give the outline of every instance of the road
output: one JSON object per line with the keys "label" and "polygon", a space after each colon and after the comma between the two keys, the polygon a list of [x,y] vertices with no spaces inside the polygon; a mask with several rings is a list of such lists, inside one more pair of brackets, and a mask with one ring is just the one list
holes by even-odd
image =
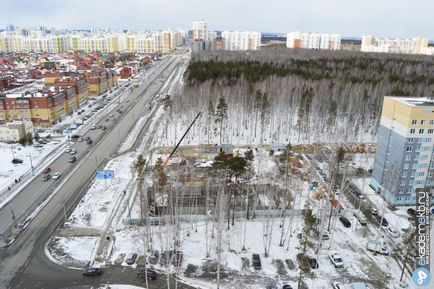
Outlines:
{"label": "road", "polygon": [[[108,130],[103,131],[99,130],[89,131],[85,136],[90,135],[95,142],[90,146],[83,142],[73,145],[78,149],[77,162],[72,165],[66,161],[70,156],[66,154],[61,156],[50,165],[53,171],[61,171],[64,175],[58,180],[43,183],[39,177],[34,180],[6,206],[0,212],[1,228],[10,227],[13,223],[9,210],[14,209],[17,220],[21,220],[37,204],[41,203],[51,191],[58,190],[52,198],[12,245],[0,250],[0,288],[70,288],[75,285],[91,285],[107,280],[111,283],[134,283],[136,279],[127,278],[122,274],[105,274],[100,278],[86,278],[79,276],[81,272],[62,267],[48,261],[43,252],[44,244],[63,220],[63,203],[68,213],[72,210],[85,192],[93,177],[96,169],[102,167],[120,144],[134,124],[143,107],[158,90],[167,76],[175,69],[179,61],[179,56],[167,56],[162,63],[123,103],[125,113],[114,122],[107,123]],[[125,270],[113,268],[111,270]]]}

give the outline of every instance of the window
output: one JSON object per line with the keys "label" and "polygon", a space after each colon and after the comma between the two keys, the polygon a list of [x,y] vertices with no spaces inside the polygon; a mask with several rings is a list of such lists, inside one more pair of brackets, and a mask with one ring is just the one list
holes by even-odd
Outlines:
{"label": "window", "polygon": [[405,186],[405,180],[400,180],[400,186]]}
{"label": "window", "polygon": [[[415,177],[415,172],[414,171],[412,172],[411,173],[410,177]],[[414,169],[413,166],[412,169]]]}
{"label": "window", "polygon": [[416,125],[417,124],[417,120],[412,120],[412,125]]}
{"label": "window", "polygon": [[433,134],[434,133],[434,129],[428,129],[428,134]]}
{"label": "window", "polygon": [[410,129],[410,134],[414,134],[415,133],[415,129]]}
{"label": "window", "polygon": [[406,150],[407,152],[411,152],[412,151],[412,147],[411,146],[407,146]]}
{"label": "window", "polygon": [[[408,169],[409,167],[409,163],[405,163],[404,165],[404,169]],[[408,156],[409,156],[409,155],[408,154]]]}
{"label": "window", "polygon": [[[400,188],[399,191],[399,193],[403,193],[404,192],[404,188]],[[398,195],[397,199],[399,200],[400,198]]]}
{"label": "window", "polygon": [[432,125],[434,125],[434,120],[430,120],[429,124]]}
{"label": "window", "polygon": [[419,129],[419,134],[423,134],[424,133],[424,129]]}
{"label": "window", "polygon": [[414,138],[408,138],[408,143],[413,143],[414,142]]}
{"label": "window", "polygon": [[426,120],[421,120],[421,125],[425,125],[426,124]]}
{"label": "window", "polygon": [[416,152],[420,152],[420,150],[421,146],[417,146],[415,150]]}
{"label": "window", "polygon": [[424,143],[430,143],[431,142],[431,138],[425,138],[424,141]]}
{"label": "window", "polygon": [[407,172],[403,172],[402,177],[402,178],[406,178],[407,176]]}

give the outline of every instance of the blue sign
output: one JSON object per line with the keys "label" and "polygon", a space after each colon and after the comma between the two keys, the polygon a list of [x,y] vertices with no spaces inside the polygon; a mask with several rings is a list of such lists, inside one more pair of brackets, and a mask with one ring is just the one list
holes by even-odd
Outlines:
{"label": "blue sign", "polygon": [[415,285],[422,287],[427,285],[430,284],[431,276],[430,272],[426,269],[422,267],[415,270],[412,275],[412,279]]}
{"label": "blue sign", "polygon": [[112,170],[105,170],[103,171],[96,171],[96,179],[103,179],[105,180],[110,179],[114,179],[114,171]]}

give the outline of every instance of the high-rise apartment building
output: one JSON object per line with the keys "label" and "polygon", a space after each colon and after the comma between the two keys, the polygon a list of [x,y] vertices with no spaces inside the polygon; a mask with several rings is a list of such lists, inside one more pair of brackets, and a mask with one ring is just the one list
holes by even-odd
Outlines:
{"label": "high-rise apartment building", "polygon": [[366,35],[362,37],[361,51],[366,52],[375,52],[392,53],[415,54],[431,54],[431,50],[426,48],[428,48],[428,39],[423,37],[405,38],[386,38],[374,37],[370,35]]}
{"label": "high-rise apartment building", "polygon": [[192,39],[195,40],[206,40],[207,29],[207,25],[206,21],[202,19],[202,20],[193,21],[192,26]]}
{"label": "high-rise apartment building", "polygon": [[297,48],[316,49],[320,49],[339,50],[341,43],[341,36],[338,34],[328,34],[310,33],[302,32],[296,31],[298,32],[291,32],[287,34],[287,41],[286,46],[289,48]]}
{"label": "high-rise apartment building", "polygon": [[416,190],[432,190],[434,183],[433,175],[434,165],[433,141],[434,137],[434,97],[384,97],[382,114],[378,132],[377,148],[371,182],[371,186],[375,188],[391,205],[412,205],[416,204],[415,195]]}
{"label": "high-rise apartment building", "polygon": [[243,31],[245,32],[231,31],[223,31],[221,35],[223,42],[224,50],[257,50],[261,43],[261,33],[257,32]]}

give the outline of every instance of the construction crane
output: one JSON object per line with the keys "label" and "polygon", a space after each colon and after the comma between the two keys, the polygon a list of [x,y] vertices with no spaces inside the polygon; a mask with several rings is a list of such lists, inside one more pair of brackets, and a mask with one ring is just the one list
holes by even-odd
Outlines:
{"label": "construction crane", "polygon": [[162,165],[162,166],[164,170],[167,166],[169,161],[174,154],[185,137],[193,125],[196,121],[202,114],[203,113],[199,112],[194,119],[183,135],[170,154],[165,160]]}

